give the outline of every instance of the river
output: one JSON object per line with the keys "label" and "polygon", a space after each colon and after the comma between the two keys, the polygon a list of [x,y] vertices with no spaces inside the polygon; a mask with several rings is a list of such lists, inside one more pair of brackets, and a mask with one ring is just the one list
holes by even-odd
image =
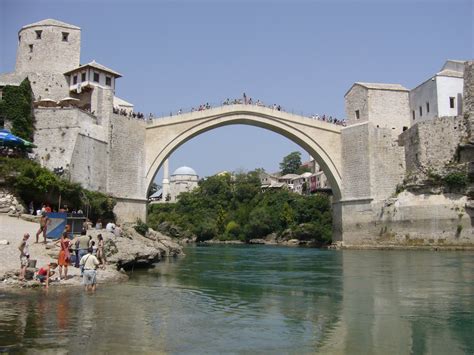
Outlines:
{"label": "river", "polygon": [[82,289],[26,290],[0,293],[0,352],[34,352],[48,350],[52,353],[166,353],[213,354],[217,353],[364,354],[474,354],[474,254],[469,252],[395,251],[341,251],[263,246],[193,246],[185,249],[186,257],[159,263],[154,269],[134,271],[127,283],[100,286],[95,295],[85,294]]}

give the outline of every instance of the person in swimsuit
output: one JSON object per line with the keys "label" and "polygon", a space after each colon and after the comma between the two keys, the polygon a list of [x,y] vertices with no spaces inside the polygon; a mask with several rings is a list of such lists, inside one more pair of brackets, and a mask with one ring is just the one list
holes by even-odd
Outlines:
{"label": "person in swimsuit", "polygon": [[43,235],[45,245],[46,243],[46,237],[47,227],[50,223],[51,225],[51,221],[48,217],[46,212],[42,212],[42,214],[40,220],[40,227],[37,232],[36,235],[36,243],[38,243],[38,239],[40,234],[42,233]]}
{"label": "person in swimsuit", "polygon": [[63,277],[63,266],[64,268],[64,279],[67,279],[69,261],[70,257],[70,253],[69,249],[71,245],[71,241],[68,237],[68,233],[66,230],[62,235],[60,239],[54,244],[60,246],[60,250],[58,258],[59,272],[59,279],[61,280]]}
{"label": "person in swimsuit", "polygon": [[54,268],[55,270],[58,265],[58,264],[54,262],[53,262],[46,265],[39,269],[36,275],[36,277],[41,283],[45,283],[45,287],[48,288],[49,286],[49,282],[50,278],[55,274]]}

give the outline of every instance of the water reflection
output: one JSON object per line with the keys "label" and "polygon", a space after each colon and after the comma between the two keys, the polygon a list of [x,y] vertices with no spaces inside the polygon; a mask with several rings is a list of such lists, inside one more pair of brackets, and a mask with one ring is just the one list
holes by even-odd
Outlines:
{"label": "water reflection", "polygon": [[0,351],[27,351],[79,352],[136,353],[144,352],[199,353],[239,352],[375,354],[386,353],[442,354],[473,353],[474,315],[474,254],[450,252],[439,253],[400,251],[323,251],[308,249],[237,246],[217,247],[190,247],[185,258],[161,263],[153,270],[134,273],[129,283],[100,287],[95,295],[83,294],[82,288],[62,290],[32,290],[0,294]]}
{"label": "water reflection", "polygon": [[443,354],[465,354],[474,352],[473,336],[474,332],[474,265],[472,254],[457,252],[435,253],[423,251],[387,251],[375,256],[373,251],[343,251],[343,296],[341,320],[323,349],[343,353],[353,353],[378,354],[382,353]]}

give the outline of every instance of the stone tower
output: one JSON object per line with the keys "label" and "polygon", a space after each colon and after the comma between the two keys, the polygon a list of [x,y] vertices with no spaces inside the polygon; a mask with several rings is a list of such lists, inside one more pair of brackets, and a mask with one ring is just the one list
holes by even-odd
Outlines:
{"label": "stone tower", "polygon": [[76,26],[52,19],[47,19],[31,24],[27,25],[21,28],[18,34],[18,44],[16,66],[16,73],[63,73],[79,66],[80,62],[81,29]]}

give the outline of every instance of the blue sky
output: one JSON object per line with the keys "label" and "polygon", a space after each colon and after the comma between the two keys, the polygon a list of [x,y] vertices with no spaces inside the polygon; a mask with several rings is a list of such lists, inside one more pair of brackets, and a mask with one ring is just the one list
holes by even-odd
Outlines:
{"label": "blue sky", "polygon": [[[217,103],[228,97],[239,97],[243,94],[270,104],[276,103],[297,113],[318,113],[344,118],[344,94],[355,81],[399,83],[411,89],[439,70],[446,59],[473,59],[473,4],[472,0],[420,1],[415,0],[385,1],[273,1],[269,0],[211,1],[103,1],[0,0],[0,73],[14,70],[18,30],[24,25],[47,18],[53,18],[82,27],[81,63],[96,61],[124,74],[117,84],[117,95],[133,103],[138,111],[157,114],[189,108],[206,102]],[[283,156],[295,150],[303,151],[296,145],[282,136],[259,128],[244,126],[228,126],[200,135],[179,148],[170,158],[170,171],[184,164],[193,167],[202,177],[224,170],[250,169],[262,167],[269,171],[276,171]]]}

